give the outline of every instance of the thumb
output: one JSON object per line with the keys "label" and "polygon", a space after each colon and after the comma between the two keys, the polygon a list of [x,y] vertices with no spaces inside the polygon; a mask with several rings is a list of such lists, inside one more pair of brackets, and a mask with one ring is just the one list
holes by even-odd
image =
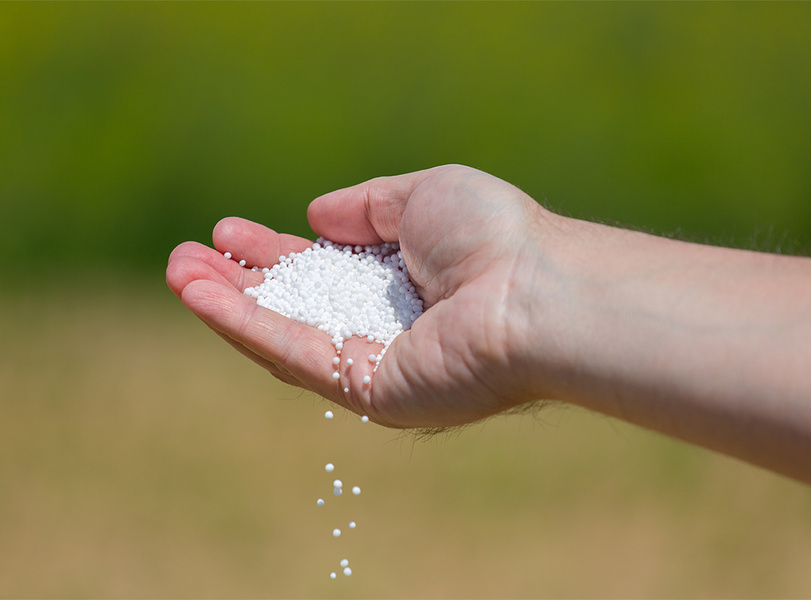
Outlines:
{"label": "thumb", "polygon": [[310,225],[317,234],[337,243],[346,244],[379,244],[385,242],[396,242],[399,238],[399,224],[408,201],[415,188],[427,177],[432,169],[397,176],[376,178],[360,184],[325,194],[313,200],[309,206],[307,214]]}

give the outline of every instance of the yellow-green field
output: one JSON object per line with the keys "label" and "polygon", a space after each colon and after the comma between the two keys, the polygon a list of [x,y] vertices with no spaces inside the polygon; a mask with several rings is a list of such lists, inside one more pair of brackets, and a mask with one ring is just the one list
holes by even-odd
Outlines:
{"label": "yellow-green field", "polygon": [[[133,285],[92,292],[54,285],[0,301],[0,597],[376,597],[794,597],[811,595],[811,489],[751,467],[580,410],[551,407],[538,414],[495,419],[453,435],[421,441],[360,421],[340,410],[332,422],[324,420],[325,401],[279,384],[233,351],[188,314],[166,289]],[[330,460],[349,485],[360,484],[364,493],[335,500],[323,465]],[[344,516],[356,519],[358,528],[335,540],[329,532]],[[349,557],[354,574],[331,582],[328,575],[342,557]],[[315,506],[319,495],[328,499],[326,508]]]}

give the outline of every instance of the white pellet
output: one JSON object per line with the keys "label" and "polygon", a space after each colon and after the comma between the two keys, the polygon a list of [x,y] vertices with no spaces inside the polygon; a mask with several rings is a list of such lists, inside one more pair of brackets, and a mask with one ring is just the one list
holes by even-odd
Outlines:
{"label": "white pellet", "polygon": [[333,365],[337,365],[336,366],[340,364],[340,358],[336,356],[332,360]]}
{"label": "white pellet", "polygon": [[323,499],[319,498],[317,501],[317,505],[319,506],[323,506],[325,505],[325,501]]}
{"label": "white pellet", "polygon": [[335,488],[342,488],[343,484],[341,480],[340,479],[336,479],[335,481],[334,479],[333,486]]}
{"label": "white pellet", "polygon": [[337,488],[337,487],[333,489],[333,494],[336,496],[341,496],[343,492],[342,488]]}
{"label": "white pellet", "polygon": [[[245,294],[255,298],[259,305],[328,333],[337,352],[341,351],[346,340],[352,336],[365,337],[368,342],[378,342],[386,349],[397,335],[410,328],[423,311],[423,305],[407,273],[398,245],[389,243],[376,246],[344,246],[320,238],[309,249],[280,258],[279,263],[263,270],[264,280],[260,285],[246,289]],[[379,362],[379,356],[375,355],[374,362]]]}
{"label": "white pellet", "polygon": [[365,415],[361,417],[361,422],[365,423],[369,422],[369,417]]}
{"label": "white pellet", "polygon": [[223,256],[224,256],[225,259],[230,259],[232,258],[232,254],[229,252],[225,252]]}
{"label": "white pellet", "polygon": [[340,373],[336,371],[337,372],[333,372],[332,377],[334,380],[338,380],[340,377]]}
{"label": "white pellet", "polygon": [[352,489],[352,493],[357,496],[358,495],[361,493],[361,488],[358,486],[354,486]]}
{"label": "white pellet", "polygon": [[330,574],[330,578],[334,580],[337,579],[337,573],[335,572],[331,572]]}
{"label": "white pellet", "polygon": [[363,377],[363,382],[364,384],[368,384],[371,383],[371,377],[368,375],[367,375]]}
{"label": "white pellet", "polygon": [[353,363],[353,359],[351,358],[347,358],[346,362],[347,366],[351,366]]}
{"label": "white pellet", "polygon": [[246,261],[247,260],[243,259],[239,261],[239,265],[243,267],[246,266]]}
{"label": "white pellet", "polygon": [[338,537],[341,535],[341,531],[339,528],[335,528],[333,531],[333,535],[334,537]]}
{"label": "white pellet", "polygon": [[332,411],[328,410],[327,410],[324,415],[326,419],[332,419],[333,417],[334,416]]}
{"label": "white pellet", "polygon": [[351,568],[347,566],[343,570],[343,574],[346,576],[351,576],[352,572]]}
{"label": "white pellet", "polygon": [[350,521],[348,525],[350,529],[354,529],[356,526],[356,522],[354,521]]}
{"label": "white pellet", "polygon": [[349,564],[349,563],[348,559],[342,559],[340,562],[340,566],[343,568],[347,567]]}
{"label": "white pellet", "polygon": [[327,463],[325,466],[325,471],[328,472],[332,472],[334,469],[334,464],[332,463]]}
{"label": "white pellet", "polygon": [[368,358],[369,362],[374,362],[377,360],[377,356],[374,354],[369,354]]}
{"label": "white pellet", "polygon": [[343,391],[345,392],[343,393],[347,393],[349,392],[349,388],[347,387],[345,387]]}

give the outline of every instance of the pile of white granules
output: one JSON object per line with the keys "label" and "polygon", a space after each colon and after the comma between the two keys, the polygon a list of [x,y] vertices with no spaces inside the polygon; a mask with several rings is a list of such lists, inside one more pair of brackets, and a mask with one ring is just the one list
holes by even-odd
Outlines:
{"label": "pile of white granules", "polygon": [[376,367],[388,347],[397,335],[410,328],[423,311],[423,304],[410,279],[398,245],[390,244],[367,246],[340,245],[320,238],[312,246],[300,253],[281,256],[277,265],[262,269],[265,279],[259,286],[246,289],[243,293],[255,298],[259,305],[330,334],[337,353],[341,352],[344,341],[354,335],[383,345],[383,350],[375,358]]}
{"label": "pile of white granules", "polygon": [[[264,280],[260,285],[243,290],[245,294],[254,298],[259,305],[329,334],[337,355],[332,360],[334,368],[333,379],[339,380],[340,355],[345,341],[353,336],[365,338],[367,342],[383,344],[380,353],[370,353],[368,359],[376,371],[381,359],[396,336],[409,329],[423,311],[423,303],[410,279],[398,244],[360,246],[342,245],[320,238],[309,249],[279,257],[279,263],[269,268],[251,267],[264,273]],[[336,478],[333,482],[333,494],[337,497],[342,495],[343,483]],[[352,574],[346,558],[339,562],[345,576]],[[363,385],[371,385],[372,378],[368,375],[363,378]],[[341,529],[337,527],[331,532],[335,538],[341,536]],[[360,495],[360,487],[352,486],[352,495]],[[334,464],[328,463],[325,468],[327,473],[334,471]],[[316,505],[325,506],[325,499],[319,498]],[[333,412],[326,411],[325,418],[333,419]],[[349,521],[348,528],[355,529],[356,521]],[[337,579],[337,572],[330,572],[330,579]],[[346,366],[352,366],[352,359],[346,359]],[[365,423],[370,419],[364,415],[360,420]],[[231,254],[226,252],[224,257],[231,258]]]}

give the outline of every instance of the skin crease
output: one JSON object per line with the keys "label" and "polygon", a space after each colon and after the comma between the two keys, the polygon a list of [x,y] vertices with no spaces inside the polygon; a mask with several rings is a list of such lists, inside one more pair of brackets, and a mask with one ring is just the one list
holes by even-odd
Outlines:
{"label": "skin crease", "polygon": [[[264,309],[240,292],[261,282],[263,274],[250,271],[251,265],[272,266],[280,255],[303,250],[312,243],[239,218],[226,218],[214,227],[214,249],[190,241],[182,244],[170,255],[166,281],[187,307],[234,347],[286,383],[306,388],[388,427],[441,427],[466,424],[540,398],[570,402],[727,454],[811,483],[811,346],[811,260],[691,244],[562,217],[549,212],[517,188],[479,170],[451,165],[394,177],[380,178],[316,198],[307,211],[313,231],[338,243],[364,245],[398,241],[411,276],[426,304],[426,313],[393,342],[369,385],[362,381],[373,370],[366,357],[380,347],[354,337],[343,346],[339,380],[332,379],[334,349],[327,334]],[[224,259],[224,251],[231,251],[235,260]]]}

